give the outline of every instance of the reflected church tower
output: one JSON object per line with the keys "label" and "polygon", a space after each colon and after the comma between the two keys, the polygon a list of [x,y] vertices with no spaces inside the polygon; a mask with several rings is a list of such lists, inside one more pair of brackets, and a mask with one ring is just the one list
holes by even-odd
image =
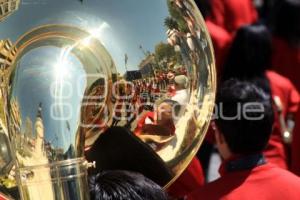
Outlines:
{"label": "reflected church tower", "polygon": [[42,115],[42,104],[40,103],[38,108],[36,120],[35,124],[36,140],[35,148],[35,152],[40,155],[43,154],[44,150],[44,127]]}

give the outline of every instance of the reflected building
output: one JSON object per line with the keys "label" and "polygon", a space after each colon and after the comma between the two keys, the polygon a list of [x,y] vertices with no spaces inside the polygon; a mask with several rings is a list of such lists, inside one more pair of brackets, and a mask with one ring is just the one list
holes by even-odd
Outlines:
{"label": "reflected building", "polygon": [[140,70],[134,70],[130,71],[127,71],[124,76],[126,77],[124,78],[128,81],[131,81],[138,80],[142,78],[142,74],[141,74]]}
{"label": "reflected building", "polygon": [[[7,70],[12,64],[15,59],[16,53],[17,53],[17,49],[15,48],[10,40],[0,40],[0,101],[1,99],[0,106],[1,106],[0,111],[0,117],[3,122],[6,123],[6,120],[4,108],[5,107],[7,106],[3,100],[4,99],[7,97],[7,91],[5,88],[5,86],[8,81],[8,77],[6,76],[5,75],[8,70]],[[0,0],[0,4],[1,2],[1,0]]]}
{"label": "reflected building", "polygon": [[41,155],[43,154],[44,150],[44,127],[42,115],[42,110],[41,103],[38,108],[37,116],[35,124],[36,140],[35,146],[35,150],[36,154]]}
{"label": "reflected building", "polygon": [[17,10],[18,10],[20,4],[20,0],[0,0],[0,22],[4,20],[13,13]]}
{"label": "reflected building", "polygon": [[[20,161],[25,165],[30,166],[40,166],[35,168],[25,169],[21,170],[20,172],[25,179],[29,187],[23,188],[28,194],[28,198],[33,200],[40,199],[40,192],[45,196],[44,199],[54,200],[54,194],[51,181],[51,171],[46,167],[49,163],[49,160],[47,156],[45,141],[45,130],[44,123],[42,115],[42,104],[40,103],[37,110],[36,119],[34,124],[34,128],[35,136],[33,136],[32,131],[30,134],[32,124],[31,120],[27,117],[26,124],[26,130],[29,135],[22,134],[20,139],[22,147],[23,152],[18,152],[17,156]],[[39,188],[35,187],[32,183],[40,183]],[[31,137],[36,137],[32,140]],[[32,142],[28,143],[28,141],[29,140]]]}
{"label": "reflected building", "polygon": [[154,75],[154,68],[156,64],[155,60],[155,56],[153,55],[148,55],[144,60],[143,59],[139,65],[139,68],[143,78],[153,77]]}
{"label": "reflected building", "polygon": [[[17,52],[17,50],[13,45],[10,40],[0,40],[0,65],[1,69],[7,69],[13,62]],[[1,3],[1,0],[0,1]]]}
{"label": "reflected building", "polygon": [[35,139],[33,127],[33,123],[29,117],[27,117],[25,121],[25,130],[23,135],[25,136],[25,139],[27,146],[28,149],[33,150],[35,147]]}
{"label": "reflected building", "polygon": [[12,122],[13,127],[14,125],[13,130],[18,131],[20,130],[22,122],[21,117],[20,110],[20,106],[16,100],[14,98],[11,102],[11,116],[10,116],[12,120],[13,124]]}

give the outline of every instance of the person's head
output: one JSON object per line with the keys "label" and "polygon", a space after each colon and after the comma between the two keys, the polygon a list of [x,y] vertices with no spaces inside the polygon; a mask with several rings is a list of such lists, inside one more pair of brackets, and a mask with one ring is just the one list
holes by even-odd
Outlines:
{"label": "person's head", "polygon": [[158,122],[168,122],[173,121],[173,117],[175,117],[177,116],[180,109],[180,107],[179,103],[173,100],[167,99],[163,101],[158,105],[156,112]]}
{"label": "person's head", "polygon": [[161,187],[152,181],[141,174],[127,171],[121,171],[117,170],[115,171],[104,171],[97,174],[89,178],[90,194],[90,200],[124,200],[126,199],[131,200],[167,200],[167,196]]}
{"label": "person's head", "polygon": [[298,0],[279,0],[281,1],[277,1],[277,3],[275,7],[275,15],[273,21],[273,29],[274,35],[275,35],[286,40],[292,45],[300,45],[300,10],[300,1]]}
{"label": "person's head", "polygon": [[215,134],[218,148],[223,158],[227,159],[234,155],[245,155],[262,152],[267,144],[272,131],[273,121],[273,110],[271,102],[271,97],[262,90],[262,89],[251,83],[246,81],[240,81],[236,79],[231,79],[224,82],[219,88],[216,99],[217,111],[217,116],[215,120]]}
{"label": "person's head", "polygon": [[174,81],[176,90],[179,90],[186,89],[188,85],[188,78],[184,75],[177,75],[176,77],[175,75]]}
{"label": "person's head", "polygon": [[223,80],[227,80],[231,78],[248,79],[264,75],[266,70],[271,67],[270,66],[272,51],[271,35],[266,27],[262,25],[248,25],[240,28],[237,32],[230,49],[226,60],[224,66],[222,77]]}

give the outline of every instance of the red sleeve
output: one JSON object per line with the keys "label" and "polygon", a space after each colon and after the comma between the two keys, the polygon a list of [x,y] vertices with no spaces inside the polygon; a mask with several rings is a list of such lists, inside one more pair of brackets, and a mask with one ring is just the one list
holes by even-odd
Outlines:
{"label": "red sleeve", "polygon": [[258,15],[256,10],[252,2],[252,0],[212,0],[212,10],[210,18],[215,24],[220,26],[230,32],[230,34],[234,33],[237,29],[244,25],[250,24],[257,21]]}
{"label": "red sleeve", "polygon": [[221,66],[222,66],[227,54],[231,41],[232,40],[230,34],[223,28],[219,26],[218,26],[209,20],[206,20],[206,24],[211,37],[214,48],[215,54],[216,64],[218,75],[219,77],[221,70],[222,72]]}
{"label": "red sleeve", "polygon": [[190,193],[196,190],[200,187],[204,185],[204,176],[203,172],[202,167],[199,161],[195,156],[189,165],[186,169],[179,177],[170,187],[168,190],[168,194],[172,197],[176,198],[180,198],[185,196]]}
{"label": "red sleeve", "polygon": [[251,19],[252,17],[251,21],[252,23],[257,22],[259,17],[258,14],[258,13],[255,7],[252,2],[253,1],[250,1],[251,5],[250,4],[251,8],[251,15],[252,15]]}
{"label": "red sleeve", "polygon": [[137,127],[135,128],[134,133],[136,135],[140,135],[143,127],[145,125],[145,121],[147,117],[151,118],[153,121],[154,117],[154,113],[152,112],[148,112],[146,113],[139,119],[137,123]]}
{"label": "red sleeve", "polygon": [[224,28],[226,27],[225,20],[225,11],[224,4],[222,0],[211,0],[211,6],[212,4],[211,12],[211,16],[209,17],[211,21],[217,25],[222,27]]}

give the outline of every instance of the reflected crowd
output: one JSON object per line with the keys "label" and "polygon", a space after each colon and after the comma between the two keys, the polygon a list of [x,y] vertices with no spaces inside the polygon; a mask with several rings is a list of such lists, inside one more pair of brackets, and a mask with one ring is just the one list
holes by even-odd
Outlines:
{"label": "reflected crowd", "polygon": [[300,70],[300,3],[296,0],[138,0],[109,1],[47,0],[34,2],[23,0],[0,1],[0,199],[59,200],[67,199],[82,200],[178,200],[185,199],[189,200],[284,199],[298,200],[300,196],[300,84],[299,80]]}

